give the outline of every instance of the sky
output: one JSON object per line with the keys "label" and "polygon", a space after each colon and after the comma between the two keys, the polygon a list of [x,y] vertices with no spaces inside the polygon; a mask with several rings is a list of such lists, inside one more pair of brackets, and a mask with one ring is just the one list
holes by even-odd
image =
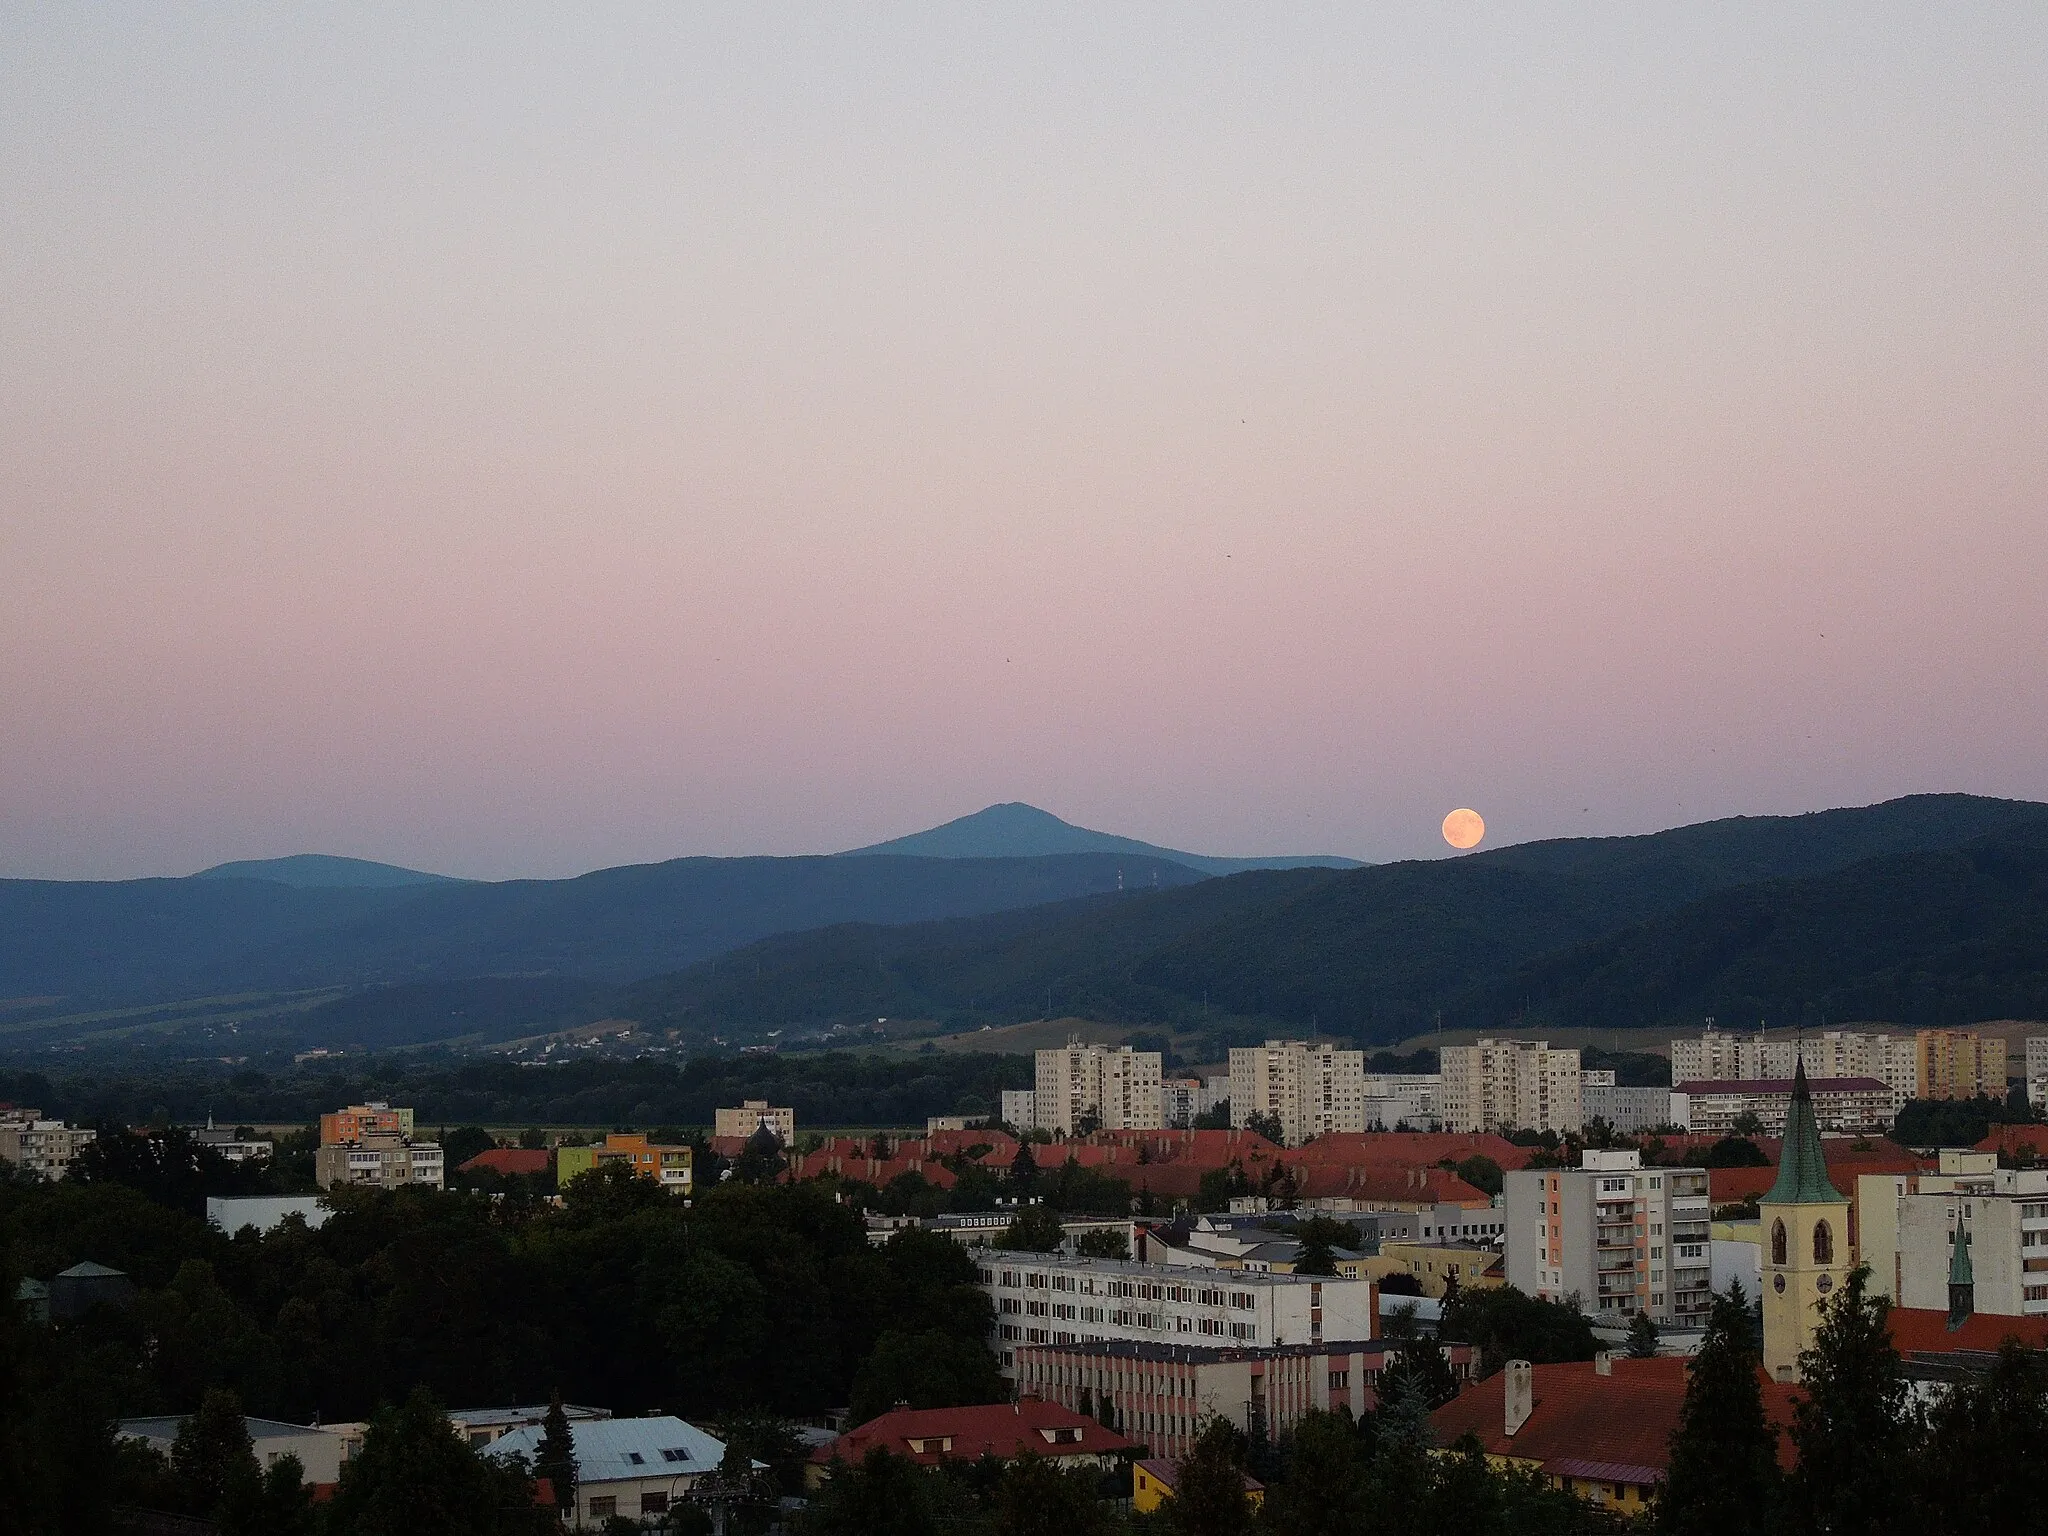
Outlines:
{"label": "sky", "polygon": [[1021,799],[1085,825],[1203,852],[1436,856],[1451,807],[1479,808],[1492,845],[1952,791],[2048,798],[2048,8],[2027,5],[786,7],[0,5],[0,876],[178,875],[226,859],[323,850],[474,876],[553,875],[687,854],[829,852]]}

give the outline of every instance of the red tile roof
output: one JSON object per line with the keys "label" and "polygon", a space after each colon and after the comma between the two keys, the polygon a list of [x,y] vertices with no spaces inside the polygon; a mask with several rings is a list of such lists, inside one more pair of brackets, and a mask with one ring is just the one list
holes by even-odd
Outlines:
{"label": "red tile roof", "polygon": [[497,1147],[478,1153],[459,1167],[459,1173],[487,1169],[503,1175],[526,1175],[546,1172],[551,1165],[552,1153],[547,1150]]}
{"label": "red tile roof", "polygon": [[813,1463],[857,1462],[876,1446],[930,1467],[944,1460],[975,1461],[986,1455],[1008,1460],[1028,1450],[1047,1458],[1110,1455],[1133,1448],[1133,1442],[1085,1416],[1041,1399],[1027,1397],[1015,1403],[918,1410],[896,1409],[850,1431],[811,1455]]}
{"label": "red tile roof", "polygon": [[2015,1159],[2035,1160],[2048,1155],[2048,1128],[2038,1124],[2016,1124],[1993,1127],[1990,1133],[1976,1144],[1975,1150],[1999,1153]]}
{"label": "red tile roof", "polygon": [[[1534,1405],[1529,1418],[1512,1438],[1505,1435],[1505,1370],[1467,1387],[1459,1396],[1431,1413],[1431,1423],[1439,1445],[1450,1446],[1469,1430],[1488,1453],[1533,1462],[1558,1475],[1600,1476],[1567,1468],[1599,1464],[1631,1469],[1631,1475],[1614,1475],[1610,1480],[1648,1482],[1661,1478],[1669,1463],[1669,1438],[1676,1427],[1685,1394],[1688,1361],[1661,1357],[1648,1360],[1612,1358],[1610,1376],[1599,1375],[1593,1362],[1536,1365],[1533,1369]],[[1770,1379],[1758,1372],[1767,1417],[1780,1429],[1779,1462],[1789,1468],[1794,1454],[1786,1432],[1792,1420],[1793,1387]]]}
{"label": "red tile roof", "polygon": [[1506,1171],[1525,1167],[1536,1149],[1517,1145],[1497,1135],[1476,1133],[1364,1132],[1321,1135],[1289,1156],[1311,1163],[1335,1162],[1348,1164],[1389,1163],[1416,1166],[1437,1164],[1447,1157],[1454,1162],[1477,1155],[1489,1158]]}
{"label": "red tile roof", "polygon": [[1975,1313],[1963,1319],[1960,1327],[1950,1331],[1945,1310],[1892,1308],[1887,1315],[1893,1346],[1903,1355],[1997,1351],[2007,1338],[2015,1338],[2032,1349],[2048,1348],[2048,1316],[2003,1316]]}

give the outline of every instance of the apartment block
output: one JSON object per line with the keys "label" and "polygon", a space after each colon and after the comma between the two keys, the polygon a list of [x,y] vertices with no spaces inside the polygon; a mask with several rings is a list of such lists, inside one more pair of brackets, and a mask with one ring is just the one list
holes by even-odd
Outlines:
{"label": "apartment block", "polygon": [[[1617,1133],[1632,1134],[1670,1124],[1670,1091],[1662,1087],[1623,1086],[1612,1083],[1613,1072],[1586,1074],[1581,1090],[1581,1107],[1587,1123],[1602,1120]],[[1607,1078],[1605,1082],[1593,1081],[1597,1077]]]}
{"label": "apartment block", "polygon": [[581,1147],[563,1146],[556,1150],[556,1176],[558,1187],[564,1187],[578,1175],[608,1164],[621,1164],[638,1176],[650,1180],[675,1193],[689,1194],[693,1181],[693,1150],[690,1146],[654,1144],[642,1133],[609,1133],[602,1144]]}
{"label": "apartment block", "polygon": [[[1310,1411],[1348,1409],[1355,1418],[1365,1415],[1382,1370],[1400,1355],[1399,1343],[1342,1341],[1261,1349],[1120,1341],[1016,1347],[1016,1390],[1112,1424],[1159,1456],[1175,1460],[1188,1454],[1199,1422],[1219,1415],[1249,1434],[1276,1441]],[[1462,1383],[1473,1375],[1475,1351],[1468,1345],[1449,1345],[1453,1373]]]}
{"label": "apartment block", "polygon": [[1260,1047],[1232,1048],[1229,1058],[1233,1128],[1248,1128],[1252,1115],[1270,1116],[1278,1121],[1283,1145],[1294,1147],[1320,1134],[1365,1131],[1364,1053],[1300,1041],[1270,1040]]}
{"label": "apartment block", "polygon": [[[1720,1136],[1735,1134],[1746,1116],[1754,1115],[1763,1136],[1784,1136],[1794,1090],[1794,1079],[1683,1081],[1670,1091],[1670,1122],[1691,1133]],[[1893,1089],[1874,1078],[1812,1079],[1809,1084],[1814,1112],[1820,1130],[1838,1134],[1881,1133],[1893,1116]]]}
{"label": "apartment block", "polygon": [[[2048,1316],[2048,1170],[1999,1169],[1996,1154],[1943,1148],[1937,1171],[1908,1174],[1865,1174],[1858,1179],[1859,1257],[1872,1268],[1872,1288],[1903,1308],[1950,1311],[1958,1269],[1968,1272],[1971,1311],[2000,1316]],[[1966,1250],[1960,1263],[1954,1250],[1959,1234]]]}
{"label": "apartment block", "polygon": [[1036,1093],[1032,1089],[1021,1090],[1003,1090],[1001,1094],[1000,1116],[1004,1124],[1019,1132],[1027,1132],[1037,1127]]}
{"label": "apartment block", "polygon": [[714,1112],[714,1135],[721,1138],[749,1138],[765,1125],[786,1148],[793,1145],[795,1137],[794,1108],[772,1106],[764,1101],[744,1101],[742,1105],[734,1108],[717,1108]]}
{"label": "apartment block", "polygon": [[1711,1297],[1711,1214],[1707,1171],[1695,1168],[1645,1167],[1637,1150],[1586,1150],[1579,1169],[1532,1169],[1509,1172],[1505,1178],[1507,1283],[1527,1293],[1553,1302],[1575,1297],[1588,1315],[1623,1323],[1640,1310],[1662,1325],[1692,1326],[1704,1323]]}
{"label": "apartment block", "polygon": [[414,1111],[410,1108],[395,1108],[381,1100],[321,1115],[320,1140],[322,1146],[360,1142],[367,1136],[378,1135],[411,1138],[414,1132]]}
{"label": "apartment block", "polygon": [[65,1177],[79,1151],[94,1141],[97,1134],[92,1129],[74,1128],[60,1120],[45,1118],[35,1108],[0,1108],[0,1160],[53,1181]]}
{"label": "apartment block", "polygon": [[1475,1045],[1444,1047],[1440,1053],[1443,1124],[1449,1132],[1478,1133],[1530,1129],[1563,1133],[1583,1129],[1580,1053],[1576,1050],[1551,1049],[1545,1040],[1481,1039]]}
{"label": "apartment block", "polygon": [[2006,1047],[2003,1038],[1967,1030],[1922,1030],[1914,1037],[1921,1097],[1929,1099],[1970,1099],[1982,1094],[2003,1100],[2007,1092]]}
{"label": "apartment block", "polygon": [[1442,1125],[1439,1105],[1442,1089],[1441,1074],[1382,1074],[1367,1073],[1362,1082],[1362,1122],[1365,1129],[1391,1130],[1399,1126],[1422,1130],[1436,1130]]}
{"label": "apartment block", "polygon": [[1874,1078],[1888,1086],[1892,1114],[1917,1095],[1920,1077],[1914,1036],[1831,1031],[1800,1037],[1738,1034],[1709,1029],[1696,1039],[1671,1041],[1672,1082],[1791,1079],[1798,1064],[1803,1064],[1810,1079],[1833,1080],[1860,1077]]}
{"label": "apartment block", "polygon": [[1149,1130],[1162,1128],[1162,1054],[1090,1044],[1075,1040],[1063,1047],[1036,1052],[1033,1127],[1072,1137],[1088,1128]]}
{"label": "apartment block", "polygon": [[1244,1271],[1198,1273],[1142,1264],[1051,1255],[993,1252],[979,1259],[979,1280],[994,1302],[996,1321],[993,1343],[1005,1374],[1014,1378],[1019,1346],[1123,1341],[1261,1347],[1373,1338],[1376,1288],[1369,1280]]}
{"label": "apartment block", "polygon": [[444,1187],[443,1151],[438,1144],[414,1142],[397,1134],[367,1134],[352,1142],[324,1144],[315,1153],[315,1183],[323,1189],[341,1186],[363,1186],[392,1189],[410,1186]]}
{"label": "apartment block", "polygon": [[2025,1043],[2024,1069],[2029,1104],[2038,1110],[2048,1105],[2048,1036],[2028,1038]]}

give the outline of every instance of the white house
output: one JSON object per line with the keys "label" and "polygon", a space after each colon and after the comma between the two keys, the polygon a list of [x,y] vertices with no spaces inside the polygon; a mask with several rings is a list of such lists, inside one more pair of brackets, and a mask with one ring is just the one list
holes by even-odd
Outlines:
{"label": "white house", "polygon": [[[563,1513],[572,1527],[598,1526],[616,1515],[631,1519],[665,1516],[702,1477],[715,1472],[725,1454],[725,1443],[674,1416],[589,1420],[569,1424],[579,1474],[574,1508]],[[523,1456],[530,1465],[536,1458],[545,1428],[532,1423],[504,1434],[484,1448],[483,1454],[500,1458]]]}

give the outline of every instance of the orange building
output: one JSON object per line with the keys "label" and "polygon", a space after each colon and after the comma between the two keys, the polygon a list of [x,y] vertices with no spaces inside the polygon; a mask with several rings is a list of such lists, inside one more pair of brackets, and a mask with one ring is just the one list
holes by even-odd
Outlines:
{"label": "orange building", "polygon": [[1917,1031],[1915,1046],[1919,1098],[1927,1099],[1968,1099],[1984,1094],[2002,1100],[2007,1092],[2006,1044],[2003,1038],[1970,1030],[1933,1030]]}
{"label": "orange building", "polygon": [[367,1135],[393,1135],[411,1139],[414,1127],[414,1111],[410,1108],[394,1108],[384,1102],[372,1102],[321,1115],[320,1141],[323,1146],[361,1143]]}
{"label": "orange building", "polygon": [[622,1163],[638,1175],[679,1193],[690,1193],[693,1179],[693,1148],[653,1144],[644,1133],[610,1133],[601,1146],[560,1146],[556,1152],[556,1174],[558,1187],[566,1187],[575,1177],[603,1164]]}

